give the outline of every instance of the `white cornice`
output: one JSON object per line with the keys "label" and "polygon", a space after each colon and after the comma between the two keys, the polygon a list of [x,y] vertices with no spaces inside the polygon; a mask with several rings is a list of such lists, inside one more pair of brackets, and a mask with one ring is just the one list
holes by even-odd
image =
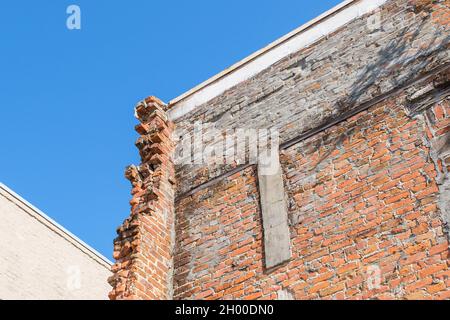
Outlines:
{"label": "white cornice", "polygon": [[258,51],[185,93],[174,99],[169,104],[169,116],[171,120],[175,120],[181,117],[227,90],[261,72],[283,58],[308,46],[337,30],[349,22],[374,10],[384,4],[388,0],[347,0],[326,12]]}

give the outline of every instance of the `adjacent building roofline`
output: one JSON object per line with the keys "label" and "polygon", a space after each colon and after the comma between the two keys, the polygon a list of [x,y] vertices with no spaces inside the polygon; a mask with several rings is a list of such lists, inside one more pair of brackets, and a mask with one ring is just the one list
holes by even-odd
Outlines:
{"label": "adjacent building roofline", "polygon": [[108,259],[73,234],[48,216],[5,185],[0,182],[0,195],[6,196],[9,200],[13,202],[27,213],[52,230],[57,233],[66,240],[73,244],[73,245],[87,254],[92,258],[109,270],[110,270],[113,263]]}
{"label": "adjacent building roofline", "polygon": [[310,45],[324,37],[332,33],[351,21],[374,10],[384,4],[388,0],[346,0],[325,13],[310,21],[284,36],[218,74],[169,102],[169,116],[173,121],[183,116],[193,110],[198,106],[212,99],[227,90],[259,73],[281,59]]}

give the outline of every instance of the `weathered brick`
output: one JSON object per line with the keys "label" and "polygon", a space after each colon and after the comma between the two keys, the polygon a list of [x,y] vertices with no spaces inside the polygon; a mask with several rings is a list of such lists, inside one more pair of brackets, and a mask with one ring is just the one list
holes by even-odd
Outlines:
{"label": "weathered brick", "polygon": [[[166,122],[163,107],[153,117],[147,114],[145,104],[137,107],[137,114],[146,121],[136,128],[140,134],[152,134],[151,139],[142,138],[137,142],[144,164],[152,164],[145,170],[130,170],[129,177],[133,183],[132,217],[152,213],[148,219],[130,219],[120,231],[115,250],[117,277],[113,297],[150,298],[168,297],[173,288],[173,299],[272,299],[278,297],[280,290],[285,290],[297,299],[448,299],[448,235],[446,230],[450,181],[447,166],[450,158],[445,148],[450,120],[450,108],[446,92],[448,84],[448,7],[441,1],[390,0],[382,7],[383,31],[367,32],[367,16],[351,22],[333,35],[279,61],[268,69],[221,94],[175,121],[177,127],[193,133],[195,121],[213,122],[221,129],[245,128],[250,125],[260,128],[271,128],[279,130],[282,147],[280,160],[283,172],[285,196],[288,204],[289,232],[293,258],[270,270],[265,269],[264,233],[257,169],[252,165],[239,170],[228,164],[168,166],[169,175],[152,167],[170,164],[168,137],[173,125]],[[174,205],[174,236],[169,230],[158,208]],[[153,190],[139,176],[169,179]],[[167,199],[147,207],[143,199],[146,195],[150,199]],[[139,283],[137,292],[132,291],[134,280],[131,275],[148,280]],[[140,239],[142,243],[130,246],[124,241],[127,237]],[[177,198],[171,202],[168,196],[173,183]],[[154,111],[157,102],[148,100],[147,107]],[[165,283],[164,274],[172,272],[174,277]],[[133,267],[145,264],[142,272],[135,272]],[[372,288],[377,276],[381,282]],[[126,277],[123,269],[130,271]]]}

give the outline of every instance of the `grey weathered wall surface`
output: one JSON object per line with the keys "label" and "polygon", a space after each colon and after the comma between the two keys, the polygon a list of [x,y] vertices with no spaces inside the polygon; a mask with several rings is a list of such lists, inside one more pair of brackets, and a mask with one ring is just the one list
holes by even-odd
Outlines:
{"label": "grey weathered wall surface", "polygon": [[[192,112],[176,120],[178,128],[191,132],[195,121],[212,122],[219,128],[279,128],[282,142],[286,142],[302,134],[327,124],[377,97],[396,89],[436,68],[449,62],[450,58],[448,47],[450,37],[447,23],[437,18],[440,10],[445,11],[448,5],[447,1],[439,1],[432,11],[425,1],[391,0],[380,10],[381,24],[379,29],[369,28],[367,16],[355,20],[328,37],[307,48],[285,58],[259,74],[198,107]],[[232,165],[211,167],[188,165],[177,167],[178,194],[181,194],[229,169]]]}
{"label": "grey weathered wall surface", "polygon": [[291,257],[284,256],[275,268],[270,268],[275,246],[265,242],[271,217],[284,218],[283,209],[263,212],[274,192],[281,201],[280,183],[269,184],[258,179],[256,165],[178,165],[176,169],[177,187],[176,210],[176,242],[174,260],[174,299],[450,299],[449,279],[448,202],[450,159],[448,147],[450,127],[449,89],[450,85],[450,57],[449,53],[450,17],[449,1],[423,1],[390,0],[378,12],[382,20],[379,29],[369,28],[370,15],[359,18],[311,46],[281,60],[268,69],[227,91],[175,121],[180,132],[194,132],[194,122],[213,123],[219,129],[248,128],[278,128],[282,144],[280,158],[286,199]]}
{"label": "grey weathered wall surface", "polygon": [[2,239],[0,243],[0,299],[6,300],[13,299],[49,299],[53,300],[78,299],[107,299],[110,288],[106,280],[110,275],[110,265],[66,235],[57,228],[1,187],[0,188],[0,232]]}

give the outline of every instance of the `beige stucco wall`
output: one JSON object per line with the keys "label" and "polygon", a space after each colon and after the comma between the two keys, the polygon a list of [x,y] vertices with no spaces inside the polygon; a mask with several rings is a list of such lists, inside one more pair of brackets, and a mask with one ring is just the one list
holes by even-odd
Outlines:
{"label": "beige stucco wall", "polygon": [[3,185],[0,185],[0,299],[106,299],[110,288],[107,282],[110,272],[110,265],[107,260],[43,214]]}

